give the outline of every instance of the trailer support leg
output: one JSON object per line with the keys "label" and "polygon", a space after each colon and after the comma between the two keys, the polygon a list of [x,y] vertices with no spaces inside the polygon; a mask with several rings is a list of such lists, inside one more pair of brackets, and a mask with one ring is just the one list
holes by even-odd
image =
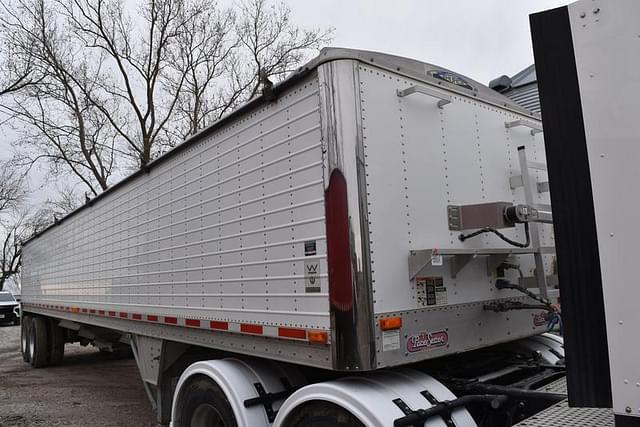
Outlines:
{"label": "trailer support leg", "polygon": [[153,407],[157,414],[157,422],[162,425],[168,425],[171,419],[171,409],[174,386],[181,373],[192,362],[184,358],[190,345],[139,335],[132,335],[130,339],[131,345],[143,382],[145,389]]}

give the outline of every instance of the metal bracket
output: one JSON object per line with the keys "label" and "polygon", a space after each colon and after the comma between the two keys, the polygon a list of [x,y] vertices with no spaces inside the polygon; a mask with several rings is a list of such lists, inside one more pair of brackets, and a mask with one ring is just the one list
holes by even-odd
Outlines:
{"label": "metal bracket", "polygon": [[521,126],[529,128],[532,136],[538,133],[544,132],[543,131],[543,129],[541,125],[531,122],[520,119],[513,121],[509,122],[505,122],[505,128],[509,128]]}
{"label": "metal bracket", "polygon": [[403,90],[397,90],[397,97],[404,97],[410,95],[414,93],[419,93],[433,97],[439,99],[437,104],[438,108],[443,108],[443,106],[448,104],[452,102],[452,97],[435,90],[422,86],[413,85]]}
{"label": "metal bracket", "polygon": [[456,255],[452,257],[451,262],[451,274],[452,278],[456,278],[458,273],[476,256],[472,254],[465,254],[463,255]]}
{"label": "metal bracket", "polygon": [[409,258],[409,272],[410,280],[414,279],[418,273],[431,263],[432,250],[420,250],[418,251],[410,251]]}
{"label": "metal bracket", "polygon": [[537,182],[536,184],[538,193],[542,193],[549,192],[550,190],[549,183],[548,181],[546,182]]}
{"label": "metal bracket", "polygon": [[285,378],[281,378],[281,381],[285,389],[279,392],[273,393],[267,393],[262,384],[258,382],[254,383],[254,386],[258,394],[258,397],[251,398],[244,401],[244,407],[247,408],[254,406],[261,405],[263,406],[268,419],[269,423],[273,423],[276,417],[278,410],[273,409],[273,403],[279,400],[285,400],[299,388],[297,387],[292,387],[288,380]]}
{"label": "metal bracket", "polygon": [[[480,249],[439,249],[417,250],[411,250],[408,257],[409,279],[412,280],[424,269],[431,266],[432,255],[439,255],[451,260],[451,273],[454,278],[472,259],[482,256],[489,257],[488,263],[489,271],[492,270],[491,266],[497,266],[502,262],[510,255],[535,254],[536,250],[529,248],[484,248]],[[550,247],[542,247],[537,250],[540,253],[554,253],[556,248]],[[437,268],[438,266],[432,266]]]}
{"label": "metal bracket", "polygon": [[551,210],[537,209],[539,208],[529,205],[520,204],[508,208],[505,212],[505,216],[513,223],[544,223],[551,224],[553,223],[553,219]]}
{"label": "metal bracket", "polygon": [[[523,186],[523,180],[521,175],[517,175],[509,178],[510,188],[515,189]],[[536,182],[536,185],[538,193],[545,193],[550,191],[549,182],[545,181],[546,182]]]}

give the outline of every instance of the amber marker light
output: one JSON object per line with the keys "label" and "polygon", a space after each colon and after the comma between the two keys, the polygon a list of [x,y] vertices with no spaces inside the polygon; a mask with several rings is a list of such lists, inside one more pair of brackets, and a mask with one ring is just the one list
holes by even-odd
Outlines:
{"label": "amber marker light", "polygon": [[321,344],[326,344],[328,340],[328,336],[327,332],[319,331],[309,331],[308,334],[308,338],[309,342]]}
{"label": "amber marker light", "polygon": [[400,317],[392,317],[388,318],[384,318],[380,319],[380,322],[379,322],[381,330],[385,331],[389,330],[400,329],[402,326],[402,318]]}

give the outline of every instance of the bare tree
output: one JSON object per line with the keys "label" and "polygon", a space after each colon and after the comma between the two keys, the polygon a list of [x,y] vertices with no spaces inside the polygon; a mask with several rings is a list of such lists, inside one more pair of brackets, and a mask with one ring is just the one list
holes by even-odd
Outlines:
{"label": "bare tree", "polygon": [[4,223],[0,222],[0,233],[2,246],[0,254],[0,291],[4,289],[5,284],[14,276],[18,274],[21,264],[21,243],[25,216],[21,216],[9,223]]}
{"label": "bare tree", "polygon": [[25,198],[24,181],[24,176],[18,173],[19,172],[8,163],[2,162],[0,165],[0,242],[2,245],[2,249],[0,253],[0,290],[2,290],[6,281],[18,272],[20,264],[20,248],[18,232],[17,230],[21,228],[22,218],[21,214],[16,215]]}
{"label": "bare tree", "polygon": [[4,51],[4,55],[0,60],[0,97],[12,93],[17,92],[34,83],[34,79],[31,58],[27,57],[26,60],[16,61],[14,58],[13,45],[11,41],[13,35],[4,25],[4,20],[0,17],[0,51]]}
{"label": "bare tree", "polygon": [[13,103],[3,109],[18,120],[13,122],[18,129],[27,125],[20,140],[22,164],[29,165],[46,159],[54,176],[66,171],[73,175],[95,195],[106,188],[118,162],[125,163],[132,158],[142,167],[163,150],[208,125],[247,100],[257,95],[262,81],[277,80],[298,67],[302,61],[329,39],[331,31],[304,30],[292,23],[288,6],[268,0],[246,0],[227,10],[219,8],[216,3],[205,0],[138,0],[137,16],[132,16],[132,7],[121,0],[9,0],[0,6],[3,27],[13,35],[9,39],[16,63],[29,70],[29,83],[14,90]]}
{"label": "bare tree", "polygon": [[17,171],[14,165],[3,161],[0,165],[0,290],[10,283],[17,287],[19,282],[18,275],[20,271],[22,259],[22,242],[34,234],[41,231],[59,219],[79,207],[81,202],[71,187],[65,187],[54,198],[50,198],[37,209],[28,205],[26,198],[25,177]]}
{"label": "bare tree", "polygon": [[238,4],[236,12],[216,12],[214,3],[202,2],[197,4],[198,13],[192,13],[193,25],[187,26],[180,35],[180,52],[183,56],[181,63],[186,67],[181,98],[178,106],[179,118],[186,122],[186,134],[196,133],[239,105],[257,95],[262,82],[268,79],[279,80],[296,69],[313,53],[330,40],[333,30],[303,29],[291,22],[291,12],[284,2],[277,3],[267,0],[245,0]]}
{"label": "bare tree", "polygon": [[105,117],[89,100],[88,94],[96,90],[96,81],[100,79],[103,58],[88,58],[67,38],[67,30],[56,18],[55,9],[46,5],[45,0],[15,0],[14,7],[2,6],[5,12],[2,21],[4,28],[12,34],[8,41],[13,53],[16,63],[29,64],[32,76],[39,77],[15,91],[12,104],[5,104],[3,109],[14,118],[13,122],[21,137],[17,144],[23,148],[17,159],[22,165],[31,166],[40,161],[47,161],[54,176],[67,172],[79,179],[94,195],[107,188],[109,178],[113,172],[118,152],[116,136]]}
{"label": "bare tree", "polygon": [[269,77],[280,79],[289,73],[297,69],[308,56],[330,40],[333,30],[303,29],[291,23],[291,10],[284,2],[274,3],[267,0],[244,0],[240,5],[240,19],[237,25],[237,31],[240,42],[246,52],[240,52],[244,58],[248,59],[247,64],[249,68],[249,80],[247,84],[250,89],[247,98],[252,98],[257,95],[262,79]]}
{"label": "bare tree", "polygon": [[104,55],[111,66],[112,76],[103,75],[97,83],[101,91],[93,92],[88,91],[84,94],[103,114],[112,126],[138,157],[142,166],[152,159],[154,143],[160,137],[177,104],[185,73],[177,77],[178,85],[172,93],[163,90],[162,82],[166,75],[185,68],[175,66],[180,57],[176,52],[176,40],[190,17],[184,13],[183,1],[179,0],[146,0],[141,3],[139,22],[133,23],[124,3],[116,0],[55,0],[64,16],[69,22],[75,36],[82,41],[86,49],[97,51]]}
{"label": "bare tree", "polygon": [[[178,124],[178,134],[182,139],[208,125],[210,121],[218,118],[227,101],[225,95],[230,60],[238,46],[238,42],[234,32],[235,16],[232,10],[218,10],[216,3],[206,0],[195,0],[185,6],[184,13],[191,18],[188,24],[180,33],[177,40],[178,46],[177,52],[182,57],[178,63],[185,68],[169,78],[167,85],[175,91],[182,86],[173,121]],[[184,79],[177,81],[173,79],[183,75]]]}
{"label": "bare tree", "polygon": [[[7,58],[0,68],[0,75],[4,77],[0,83],[0,96],[6,95],[12,93],[17,92],[30,85],[33,84],[31,69],[31,65],[29,62],[17,64]],[[12,54],[9,52],[6,57],[10,58]]]}
{"label": "bare tree", "polygon": [[0,215],[16,209],[23,202],[25,197],[24,182],[24,174],[19,173],[17,169],[11,166],[9,162],[0,162]]}
{"label": "bare tree", "polygon": [[51,225],[57,216],[54,216],[52,208],[46,205],[40,209],[34,210],[27,206],[22,205],[19,209],[4,217],[0,224],[0,243],[2,246],[0,252],[0,291],[9,283],[14,283],[18,288],[20,270],[22,263],[22,246],[24,241],[40,231]]}

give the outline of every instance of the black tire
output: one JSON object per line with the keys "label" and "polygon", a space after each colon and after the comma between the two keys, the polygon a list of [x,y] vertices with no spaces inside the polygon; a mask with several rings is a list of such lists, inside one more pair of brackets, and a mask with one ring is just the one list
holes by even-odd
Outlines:
{"label": "black tire", "polygon": [[64,355],[64,350],[66,335],[64,329],[58,326],[56,321],[53,319],[49,319],[49,337],[48,360],[50,366],[54,366],[58,365],[62,362]]}
{"label": "black tire", "polygon": [[294,410],[287,418],[284,424],[288,427],[365,427],[363,423],[347,410],[339,406],[329,402],[321,401],[313,401],[302,405]]}
{"label": "black tire", "polygon": [[34,317],[31,322],[31,326],[29,336],[29,352],[30,362],[33,367],[38,368],[46,366],[48,361],[48,326],[46,320],[40,317]]}
{"label": "black tire", "polygon": [[28,363],[30,361],[29,354],[29,330],[31,323],[31,316],[24,316],[22,320],[21,331],[21,352],[23,361]]}
{"label": "black tire", "polygon": [[237,427],[238,424],[230,404],[228,400],[220,388],[211,380],[205,376],[199,375],[192,378],[184,387],[181,392],[177,406],[175,425],[182,427]]}

